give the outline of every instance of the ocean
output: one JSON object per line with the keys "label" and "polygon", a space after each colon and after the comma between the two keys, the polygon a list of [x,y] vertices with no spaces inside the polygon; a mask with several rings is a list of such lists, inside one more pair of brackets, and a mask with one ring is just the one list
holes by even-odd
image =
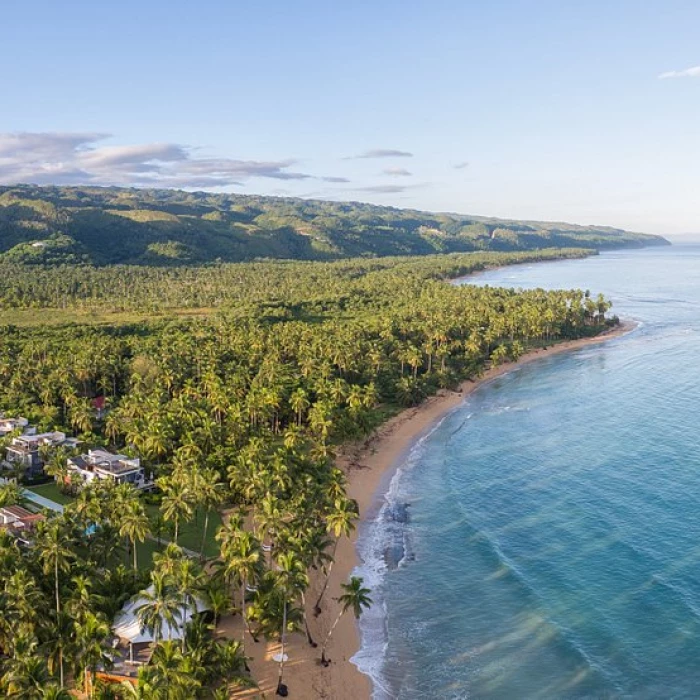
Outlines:
{"label": "ocean", "polygon": [[487,699],[700,698],[700,311],[700,245],[605,253],[588,259],[510,267],[486,272],[464,282],[496,286],[589,289],[613,299],[613,313],[640,323],[629,335],[530,363],[481,387],[418,441],[397,467],[376,520],[361,527],[358,548],[364,563],[357,571],[372,589],[375,606],[361,619],[362,647],[353,661],[374,680],[374,699],[472,698]]}

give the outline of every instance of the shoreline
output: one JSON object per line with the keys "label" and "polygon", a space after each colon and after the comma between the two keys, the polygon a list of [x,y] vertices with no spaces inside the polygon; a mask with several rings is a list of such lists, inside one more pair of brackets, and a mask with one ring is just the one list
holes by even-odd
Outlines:
{"label": "shoreline", "polygon": [[[322,574],[312,579],[307,598],[308,621],[312,635],[319,645],[337,614],[333,599],[341,593],[340,586],[362,562],[356,544],[359,532],[371,522],[381,506],[389,482],[399,465],[400,459],[441,419],[465,401],[473,392],[497,378],[535,361],[603,342],[625,335],[639,326],[635,321],[623,321],[618,325],[596,336],[562,342],[526,353],[516,362],[510,362],[488,369],[479,378],[464,380],[456,390],[442,390],[415,407],[407,408],[381,425],[373,434],[362,440],[341,446],[335,464],[347,474],[347,495],[358,502],[361,517],[351,537],[340,540],[321,615],[316,619],[312,611],[314,602],[323,583]],[[319,664],[320,650],[309,647],[303,634],[297,633],[288,637],[286,648],[289,658],[285,668],[285,680],[291,697],[312,700],[370,700],[373,687],[372,680],[349,661],[361,647],[360,629],[351,614],[342,616],[326,652],[333,662],[326,668]],[[239,691],[232,697],[244,699],[274,698],[277,680],[277,665],[270,661],[280,646],[273,642],[254,643],[246,641],[246,651],[252,658],[250,665],[259,690]]]}

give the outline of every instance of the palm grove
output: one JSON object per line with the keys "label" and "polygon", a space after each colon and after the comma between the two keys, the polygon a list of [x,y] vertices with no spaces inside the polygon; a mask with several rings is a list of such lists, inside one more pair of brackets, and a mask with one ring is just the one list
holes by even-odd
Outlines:
{"label": "palm grove", "polygon": [[[334,626],[322,630],[314,613],[324,607],[358,616],[371,602],[371,594],[356,577],[336,590],[327,585],[337,541],[351,534],[358,516],[356,504],[345,495],[346,475],[334,466],[334,445],[366,434],[393,412],[482,371],[488,365],[516,359],[528,348],[601,332],[609,304],[580,291],[520,291],[445,284],[444,279],[494,265],[584,255],[575,250],[344,261],[336,263],[258,263],[179,269],[57,267],[41,270],[13,266],[10,272],[21,284],[0,283],[3,304],[48,309],[64,321],[53,326],[6,326],[0,334],[0,410],[26,416],[41,428],[73,430],[86,445],[111,447],[141,457],[157,477],[158,493],[144,499],[128,487],[100,485],[80,490],[62,514],[41,523],[33,547],[22,548],[0,533],[0,617],[1,688],[8,697],[64,697],[62,688],[76,683],[96,697],[226,697],[231,686],[250,681],[246,668],[246,634],[285,641],[288,634],[300,630],[326,663]],[[137,686],[94,683],[95,670],[109,667],[110,627],[123,602],[146,589],[138,616],[156,640],[152,662],[139,671]],[[182,641],[164,638],[161,621],[180,619],[204,596],[215,616],[211,625],[194,616]],[[73,312],[91,306],[116,315],[113,323],[69,324]],[[240,636],[226,640],[212,633],[220,617],[233,611],[240,619]],[[117,321],[122,311],[157,308],[174,312],[130,322]],[[50,456],[46,470],[61,481],[66,474],[66,455],[59,451]],[[89,400],[104,395],[109,410],[98,420]],[[0,492],[5,504],[20,501],[20,491],[10,484]],[[198,541],[183,546],[182,532],[196,520]],[[175,317],[175,310],[207,307],[207,314]],[[309,599],[311,577],[318,578],[320,594]],[[279,688],[284,689],[284,653],[278,667]],[[147,550],[142,545],[162,538],[170,543]]]}

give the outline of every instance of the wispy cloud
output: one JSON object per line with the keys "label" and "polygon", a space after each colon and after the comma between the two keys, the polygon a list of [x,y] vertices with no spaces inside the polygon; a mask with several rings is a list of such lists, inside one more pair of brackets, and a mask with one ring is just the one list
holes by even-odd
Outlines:
{"label": "wispy cloud", "polygon": [[404,168],[396,167],[393,167],[382,170],[383,174],[392,177],[408,177],[413,176],[411,172]]}
{"label": "wispy cloud", "polygon": [[700,66],[696,66],[685,69],[685,70],[665,72],[659,75],[659,79],[683,78],[688,77],[693,78],[700,77]]}
{"label": "wispy cloud", "polygon": [[464,169],[468,167],[470,162],[466,161],[462,161],[462,162],[457,163],[452,167],[455,169]]}
{"label": "wispy cloud", "polygon": [[352,181],[349,178],[334,176],[325,176],[320,178],[322,181],[330,183],[348,183]]}
{"label": "wispy cloud", "polygon": [[226,158],[199,158],[192,155],[193,149],[179,144],[160,143],[114,146],[99,145],[101,141],[109,138],[109,134],[88,132],[74,133],[49,132],[45,133],[0,133],[0,183],[75,184],[212,188],[239,185],[250,178],[267,178],[279,180],[302,180],[313,179],[312,175],[290,169],[297,162],[292,159],[269,161],[242,160]]}
{"label": "wispy cloud", "polygon": [[390,194],[401,193],[407,190],[411,186],[393,185],[374,185],[355,189],[356,192],[362,192],[380,194]]}
{"label": "wispy cloud", "polygon": [[407,157],[413,157],[413,153],[405,151],[393,149],[372,149],[354,156],[350,156],[346,159],[367,159],[384,158]]}

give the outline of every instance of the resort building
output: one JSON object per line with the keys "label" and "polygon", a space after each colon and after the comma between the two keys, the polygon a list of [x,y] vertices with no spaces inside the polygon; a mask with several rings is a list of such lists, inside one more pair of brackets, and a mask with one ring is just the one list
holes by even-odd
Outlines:
{"label": "resort building", "polygon": [[6,531],[13,536],[23,544],[29,544],[31,540],[31,535],[35,527],[37,522],[45,519],[43,515],[33,513],[22,507],[16,506],[7,506],[0,508],[0,528]]}
{"label": "resort building", "polygon": [[89,483],[95,480],[110,480],[117,484],[128,483],[138,489],[148,489],[153,487],[153,478],[146,479],[145,469],[141,466],[139,458],[130,458],[124,455],[111,453],[101,449],[95,449],[77,457],[68,458],[68,472],[67,483],[80,484]]}
{"label": "resort building", "polygon": [[27,419],[22,417],[12,418],[5,417],[4,414],[0,414],[0,439],[18,430],[25,432],[28,430],[29,422]]}
{"label": "resort building", "polygon": [[41,447],[49,447],[56,448],[60,446],[69,449],[75,449],[79,442],[76,438],[67,437],[65,433],[58,431],[37,434],[34,428],[28,428],[28,432],[12,439],[11,443],[6,448],[6,462],[12,465],[24,467],[26,475],[30,478],[42,473],[44,464],[40,453]]}

